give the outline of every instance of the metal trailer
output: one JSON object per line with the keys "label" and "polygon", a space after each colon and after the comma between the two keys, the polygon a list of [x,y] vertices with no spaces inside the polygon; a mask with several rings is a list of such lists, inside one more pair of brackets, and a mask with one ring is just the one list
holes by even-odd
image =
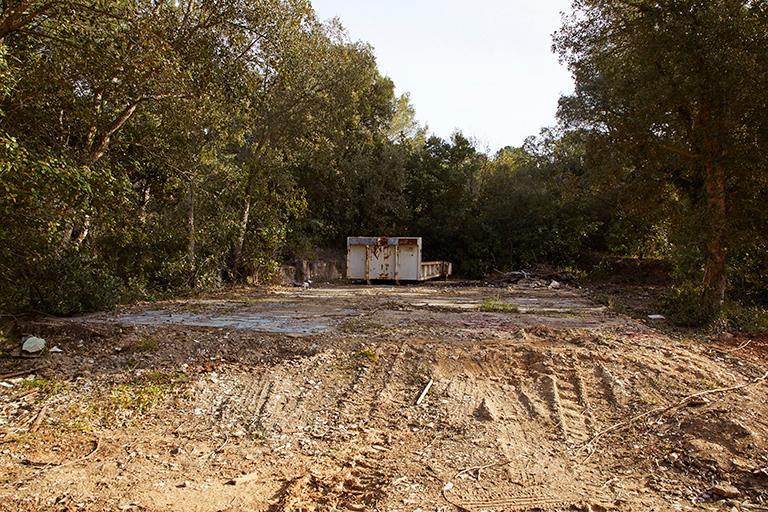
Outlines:
{"label": "metal trailer", "polygon": [[359,236],[347,238],[347,265],[346,278],[352,280],[363,280],[369,282],[373,280],[399,281],[423,281],[440,277],[448,277],[452,271],[452,263],[439,261],[422,262],[422,239],[418,237],[366,237]]}

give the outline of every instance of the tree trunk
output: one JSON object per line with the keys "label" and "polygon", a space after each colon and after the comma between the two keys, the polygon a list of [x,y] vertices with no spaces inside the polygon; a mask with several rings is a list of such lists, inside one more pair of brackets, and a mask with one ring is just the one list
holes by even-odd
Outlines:
{"label": "tree trunk", "polygon": [[92,141],[89,152],[84,161],[85,164],[92,165],[99,161],[105,154],[109,146],[112,137],[131,117],[135,112],[141,100],[138,100],[126,106],[112,122],[101,135],[95,143],[95,148]]}
{"label": "tree trunk", "polygon": [[249,221],[251,204],[252,200],[250,189],[250,187],[243,202],[243,208],[238,228],[238,235],[233,248],[230,269],[230,277],[233,279],[239,279],[241,272],[241,263],[242,253],[247,232]]}
{"label": "tree trunk", "polygon": [[187,212],[187,227],[188,231],[187,246],[187,253],[189,268],[189,284],[191,288],[196,288],[196,243],[195,220],[194,197],[194,189],[191,179],[187,188],[187,196],[186,200]]}
{"label": "tree trunk", "polygon": [[726,282],[726,250],[725,246],[726,226],[727,219],[725,173],[723,167],[719,164],[709,162],[705,164],[706,218],[708,230],[704,279],[703,306],[708,314],[715,318],[719,317],[722,313],[725,298]]}
{"label": "tree trunk", "polygon": [[263,155],[263,149],[267,141],[263,139],[256,146],[253,151],[246,152],[250,160],[248,171],[248,177],[245,189],[245,197],[238,227],[238,235],[233,246],[230,264],[230,279],[240,279],[242,270],[241,265],[242,254],[249,223],[254,190],[258,176],[258,169],[261,164]]}

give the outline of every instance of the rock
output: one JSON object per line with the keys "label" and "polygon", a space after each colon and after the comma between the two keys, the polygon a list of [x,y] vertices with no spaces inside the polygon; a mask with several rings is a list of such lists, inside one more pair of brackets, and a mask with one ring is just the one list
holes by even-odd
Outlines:
{"label": "rock", "polygon": [[648,315],[648,318],[652,320],[664,320],[667,318],[663,315],[657,314],[650,314],[652,315]]}
{"label": "rock", "polygon": [[710,489],[710,493],[716,496],[723,498],[735,498],[740,496],[740,491],[735,487],[729,484],[719,484],[714,486]]}
{"label": "rock", "polygon": [[184,480],[186,481],[181,482],[176,485],[177,488],[186,488],[190,486],[191,482]]}
{"label": "rock", "polygon": [[32,336],[26,338],[23,342],[22,346],[22,350],[28,353],[39,353],[45,348],[46,342],[44,339]]}
{"label": "rock", "polygon": [[64,352],[63,349],[62,349],[57,346],[53,346],[49,351],[49,352],[56,353],[60,353]]}
{"label": "rock", "polygon": [[233,486],[238,484],[236,483],[238,483],[236,479],[230,479],[225,482],[224,485],[229,485]]}
{"label": "rock", "polygon": [[555,280],[554,280],[549,284],[548,288],[551,289],[557,289],[561,288],[561,283]]}

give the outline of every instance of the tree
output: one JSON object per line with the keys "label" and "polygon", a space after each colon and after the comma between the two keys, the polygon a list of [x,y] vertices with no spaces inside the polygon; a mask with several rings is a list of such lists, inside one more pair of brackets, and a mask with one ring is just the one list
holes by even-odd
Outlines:
{"label": "tree", "polygon": [[720,315],[724,302],[727,280],[727,258],[733,233],[729,218],[738,205],[736,190],[766,169],[766,115],[768,106],[764,94],[768,81],[768,31],[768,7],[764,1],[723,0],[575,0],[573,6],[574,13],[555,36],[555,48],[574,75],[576,86],[575,94],[561,99],[559,117],[566,126],[587,129],[592,133],[592,152],[610,156],[603,161],[603,170],[622,180],[640,178],[650,184],[667,183],[691,205],[691,215],[699,215],[702,222],[698,241],[703,255],[702,305],[710,316]]}

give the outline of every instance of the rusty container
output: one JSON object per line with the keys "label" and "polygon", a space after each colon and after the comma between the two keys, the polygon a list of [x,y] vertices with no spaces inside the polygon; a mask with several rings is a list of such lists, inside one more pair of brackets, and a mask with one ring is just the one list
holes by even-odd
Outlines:
{"label": "rusty container", "polygon": [[421,281],[441,277],[448,277],[451,273],[452,268],[451,263],[438,261],[422,262],[422,239],[418,237],[384,237],[356,236],[347,238],[347,279],[366,281]]}

